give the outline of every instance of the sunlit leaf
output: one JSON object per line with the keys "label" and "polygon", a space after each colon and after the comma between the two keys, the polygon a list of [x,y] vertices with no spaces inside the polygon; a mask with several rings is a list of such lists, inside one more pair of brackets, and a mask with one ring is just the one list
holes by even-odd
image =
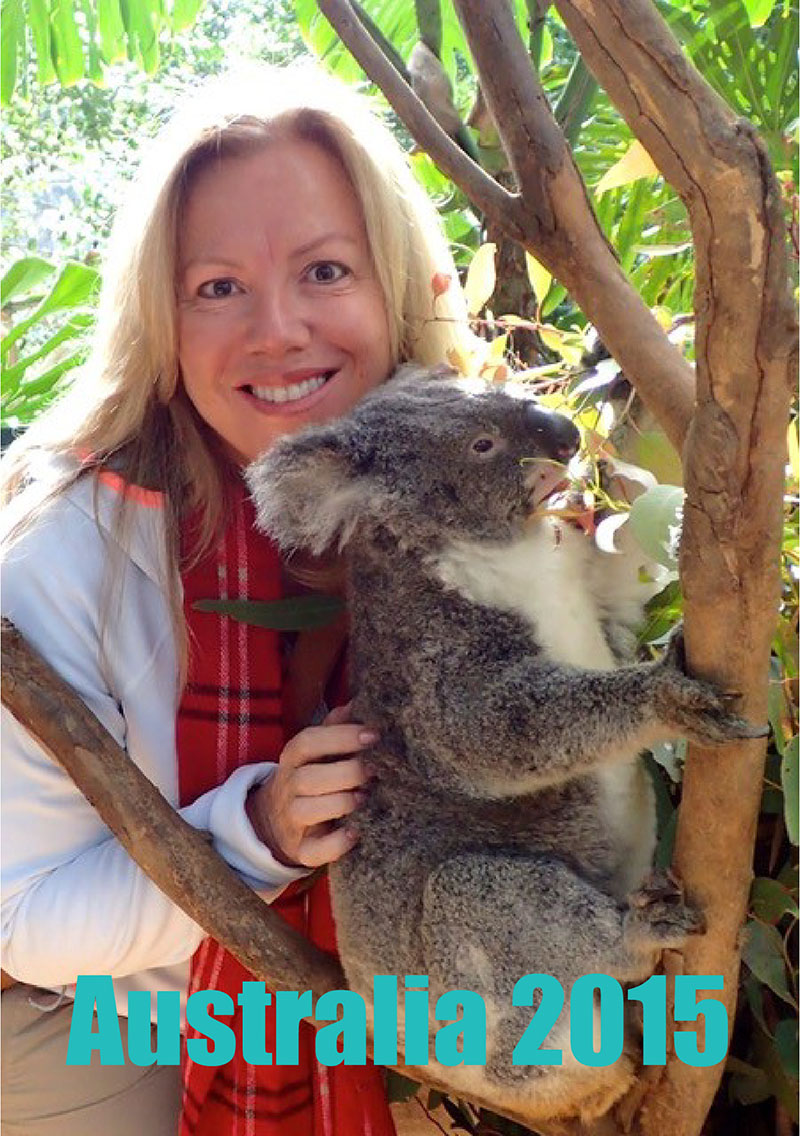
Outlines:
{"label": "sunlit leaf", "polygon": [[199,13],[203,6],[204,0],[174,0],[172,8],[172,27],[174,31],[178,32],[186,29],[192,26],[195,22]]}
{"label": "sunlit leaf", "polygon": [[580,364],[583,353],[583,347],[581,343],[577,342],[574,332],[565,331],[551,324],[544,324],[539,330],[540,337],[545,345],[553,351],[557,353],[569,364],[575,366]]}
{"label": "sunlit leaf", "polygon": [[72,85],[84,76],[85,70],[83,47],[76,20],[73,0],[56,0],[51,12],[51,30],[53,38],[54,62],[59,82],[66,87]]}
{"label": "sunlit leaf", "polygon": [[50,23],[50,12],[48,7],[47,0],[28,0],[28,17],[35,48],[37,71],[37,80],[42,86],[55,80],[56,76],[53,65],[52,52],[52,37]]}
{"label": "sunlit leaf", "polygon": [[40,257],[34,256],[19,259],[10,266],[0,282],[0,304],[5,305],[16,297],[25,295],[35,288],[54,272],[56,266],[50,262]]}
{"label": "sunlit leaf", "polygon": [[33,313],[12,328],[2,341],[2,351],[5,355],[11,346],[32,326],[44,317],[54,312],[78,306],[87,302],[92,296],[99,283],[99,274],[94,268],[74,262],[69,262],[63,268],[49,293]]}
{"label": "sunlit leaf", "polygon": [[505,352],[507,346],[508,334],[502,334],[495,337],[491,342],[487,358],[487,362],[491,365],[496,365],[500,363],[504,360]]}
{"label": "sunlit leaf", "polygon": [[496,245],[490,241],[480,246],[473,257],[468,269],[464,290],[470,315],[477,315],[494,292],[496,282],[495,263]]}
{"label": "sunlit leaf", "polygon": [[681,457],[664,433],[658,430],[636,432],[631,439],[630,455],[635,464],[652,472],[658,482],[671,485],[680,485],[683,480],[683,471]]}
{"label": "sunlit leaf", "polygon": [[121,59],[125,54],[125,28],[120,9],[120,0],[98,0],[97,7],[99,37],[104,59],[110,63]]}
{"label": "sunlit leaf", "polygon": [[635,247],[637,253],[647,258],[655,258],[671,256],[691,248],[693,243],[689,240],[672,243],[637,244]]}
{"label": "sunlit leaf", "polygon": [[552,281],[552,274],[526,250],[525,259],[527,274],[534,292],[538,307],[542,304],[548,294]]}
{"label": "sunlit leaf", "polygon": [[[11,382],[16,385],[24,375],[33,366],[67,341],[83,336],[93,321],[90,314],[75,314],[70,320],[43,343],[32,353],[18,360],[14,365],[4,369],[3,380],[4,384]],[[22,394],[35,393],[30,383],[26,383]]]}
{"label": "sunlit leaf", "polygon": [[4,105],[8,104],[15,90],[18,72],[18,64],[24,66],[26,50],[25,25],[25,14],[22,0],[3,0],[0,10],[0,98]]}
{"label": "sunlit leaf", "polygon": [[749,18],[751,27],[755,28],[763,26],[769,17],[775,5],[775,0],[743,0],[743,2]]}
{"label": "sunlit leaf", "polygon": [[638,543],[651,559],[662,566],[675,570],[677,566],[677,536],[680,530],[684,493],[680,487],[669,485],[655,485],[633,502],[630,514],[631,527]]}
{"label": "sunlit leaf", "polygon": [[649,154],[638,140],[634,141],[626,152],[603,176],[595,188],[595,193],[598,197],[611,189],[623,186],[642,178],[655,176],[660,172]]}
{"label": "sunlit leaf", "polygon": [[789,424],[787,438],[789,464],[793,480],[796,486],[800,481],[800,442],[798,436],[798,420],[796,419]]}
{"label": "sunlit leaf", "polygon": [[473,371],[474,361],[471,355],[457,347],[450,347],[446,353],[446,357],[449,364],[461,375],[468,375]]}

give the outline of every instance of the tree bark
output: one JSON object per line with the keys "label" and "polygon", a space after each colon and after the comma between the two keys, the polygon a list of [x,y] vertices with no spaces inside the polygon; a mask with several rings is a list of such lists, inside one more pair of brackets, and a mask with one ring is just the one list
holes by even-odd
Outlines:
{"label": "tree bark", "polygon": [[[186,823],[111,737],[70,686],[26,642],[9,621],[2,620],[2,702],[69,775],[133,859],[160,889],[212,936],[231,949],[256,977],[286,989],[312,988],[317,994],[344,987],[344,976],[335,959],[314,947],[308,940],[271,913],[267,905],[235,875],[214,850],[206,835]],[[284,973],[291,976],[289,983],[281,978]]]}
{"label": "tree bark", "polygon": [[367,74],[382,90],[417,142],[495,225],[524,245],[572,294],[674,444],[680,452],[691,416],[694,393],[693,372],[678,350],[669,342],[654,317],[626,277],[596,221],[570,151],[550,109],[518,32],[510,6],[503,0],[454,0],[480,75],[480,84],[522,193],[505,191],[446,136],[356,18],[348,0],[318,0],[318,5]]}
{"label": "tree bark", "polygon": [[[780,594],[779,558],[787,422],[796,358],[796,327],[790,290],[781,198],[763,145],[751,125],[737,117],[694,70],[649,0],[555,0],[586,62],[689,209],[697,263],[696,314],[697,405],[684,452],[686,499],[681,557],[688,661],[693,672],[743,694],[742,713],[752,721],[765,721],[769,657]],[[686,974],[723,974],[730,1021],[735,1008],[739,963],[739,935],[746,912],[762,787],[764,750],[762,743],[740,743],[715,752],[689,747],[674,859],[690,897],[707,911],[708,935],[692,939],[683,955]],[[661,1086],[640,1116],[642,1134],[699,1132],[722,1074],[722,1067],[694,1068],[671,1058]]]}
{"label": "tree bark", "polygon": [[[445,148],[419,115],[409,121],[403,84],[377,66],[363,38],[351,32],[348,0],[321,0],[319,5],[370,77],[379,84],[416,139],[475,202],[527,248],[568,288],[679,450],[684,442],[686,501],[681,559],[688,657],[692,670],[742,694],[742,713],[752,721],[765,721],[769,652],[778,610],[783,481],[790,391],[796,369],[796,327],[790,291],[780,195],[763,146],[752,127],[734,114],[690,64],[650,0],[554,0],[584,59],[689,210],[696,253],[696,407],[693,378],[628,283],[595,223],[583,186],[519,38],[507,0],[455,0],[484,92],[521,190],[512,200],[470,194],[476,175],[453,165]],[[674,859],[690,896],[707,910],[709,933],[693,940],[685,953],[686,973],[723,975],[730,1020],[735,1006],[739,960],[738,939],[747,905],[763,773],[764,743],[745,742],[712,752],[690,748]],[[660,1084],[619,1122],[637,1133],[689,1136],[700,1131],[723,1069],[685,1066],[671,1056]]]}
{"label": "tree bark", "polygon": [[[75,692],[25,640],[12,623],[2,619],[2,702],[66,772],[139,867],[171,900],[233,954],[256,977],[274,989],[311,990],[315,1000],[329,990],[347,990],[345,975],[334,957],[321,951],[277,916],[222,860],[204,834],[186,823],[111,736]],[[430,1074],[427,1068],[398,1065],[393,1067],[398,1072],[445,1094],[453,1091],[447,1083]],[[524,1113],[509,1109],[489,1095],[475,1099],[475,1104],[523,1124],[531,1123]],[[578,1136],[571,1122],[536,1123],[541,1136]],[[603,1120],[590,1136],[614,1136]],[[398,1041],[398,1053],[404,1051],[402,1034]]]}

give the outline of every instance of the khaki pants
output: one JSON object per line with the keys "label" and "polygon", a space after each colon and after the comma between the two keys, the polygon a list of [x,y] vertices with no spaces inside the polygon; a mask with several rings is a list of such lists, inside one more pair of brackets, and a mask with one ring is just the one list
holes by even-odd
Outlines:
{"label": "khaki pants", "polygon": [[[2,1093],[0,1097],[0,1136],[176,1136],[181,1102],[180,1068],[171,1066],[138,1067],[127,1062],[120,1066],[101,1066],[96,1050],[89,1066],[66,1066],[66,1057],[72,1009],[71,999],[52,1010],[42,1008],[56,1004],[58,995],[19,983],[2,993]],[[120,1027],[125,1045],[127,1019],[120,1016]]]}

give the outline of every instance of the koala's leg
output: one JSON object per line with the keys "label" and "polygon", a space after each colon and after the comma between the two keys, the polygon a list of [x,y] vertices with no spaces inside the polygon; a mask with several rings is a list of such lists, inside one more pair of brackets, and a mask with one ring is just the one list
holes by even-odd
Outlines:
{"label": "koala's leg", "polygon": [[[572,870],[568,864],[554,857],[469,853],[444,862],[430,875],[425,888],[421,934],[433,995],[454,988],[474,990],[482,995],[487,1009],[487,1081],[509,1095],[509,1100],[527,1101],[545,1117],[577,1113],[587,1116],[604,1111],[631,1083],[633,1066],[627,1055],[605,1070],[579,1065],[572,1056],[569,1037],[569,993],[575,980],[585,974],[608,974],[621,982],[642,981],[651,973],[659,948],[682,945],[688,932],[698,929],[696,916],[683,903],[674,884],[652,880],[637,895],[635,906],[619,903]],[[562,1049],[563,1065],[514,1064],[514,1050],[539,1006],[538,994],[533,1007],[512,1006],[513,987],[523,975],[536,972],[554,976],[564,992],[565,1005],[542,1047]]]}

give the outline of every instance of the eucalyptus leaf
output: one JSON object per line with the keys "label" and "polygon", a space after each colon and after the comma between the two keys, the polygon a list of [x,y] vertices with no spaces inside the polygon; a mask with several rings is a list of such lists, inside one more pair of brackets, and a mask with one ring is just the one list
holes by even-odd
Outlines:
{"label": "eucalyptus leaf", "polygon": [[800,910],[796,901],[789,890],[778,881],[767,877],[758,877],[753,882],[751,889],[750,899],[753,911],[757,919],[767,923],[775,924],[786,914],[790,914],[796,917],[800,915]]}
{"label": "eucalyptus leaf", "polygon": [[774,927],[755,920],[749,920],[745,929],[742,956],[752,974],[786,1002],[793,1005],[793,999],[788,987],[786,972],[786,963],[782,937]]}
{"label": "eucalyptus leaf", "polygon": [[800,763],[800,738],[796,734],[786,745],[781,763],[781,781],[784,795],[785,821],[788,835],[793,844],[797,846],[800,842],[798,830],[798,799],[800,795],[800,777],[798,767]]}
{"label": "eucalyptus leaf", "polygon": [[783,1068],[787,1075],[794,1078],[798,1077],[798,1020],[793,1018],[780,1021],[776,1027],[774,1036],[776,1048]]}
{"label": "eucalyptus leaf", "polygon": [[731,1057],[728,1061],[726,1067],[731,1076],[729,1087],[729,1094],[731,1099],[743,1105],[749,1105],[756,1104],[768,1099],[772,1094],[769,1079],[765,1071],[761,1068]]}
{"label": "eucalyptus leaf", "polygon": [[344,609],[344,602],[340,597],[324,595],[310,595],[274,601],[226,600],[198,600],[193,605],[194,609],[200,612],[224,614],[239,622],[280,631],[299,631],[312,629],[329,625]]}
{"label": "eucalyptus leaf", "polygon": [[684,495],[682,488],[670,485],[656,485],[644,493],[633,502],[630,513],[631,529],[638,543],[651,558],[665,567],[672,569],[677,568],[677,538],[680,530]]}
{"label": "eucalyptus leaf", "polygon": [[420,1087],[418,1083],[390,1069],[386,1069],[386,1084],[387,1098],[389,1102],[407,1102],[415,1097]]}

